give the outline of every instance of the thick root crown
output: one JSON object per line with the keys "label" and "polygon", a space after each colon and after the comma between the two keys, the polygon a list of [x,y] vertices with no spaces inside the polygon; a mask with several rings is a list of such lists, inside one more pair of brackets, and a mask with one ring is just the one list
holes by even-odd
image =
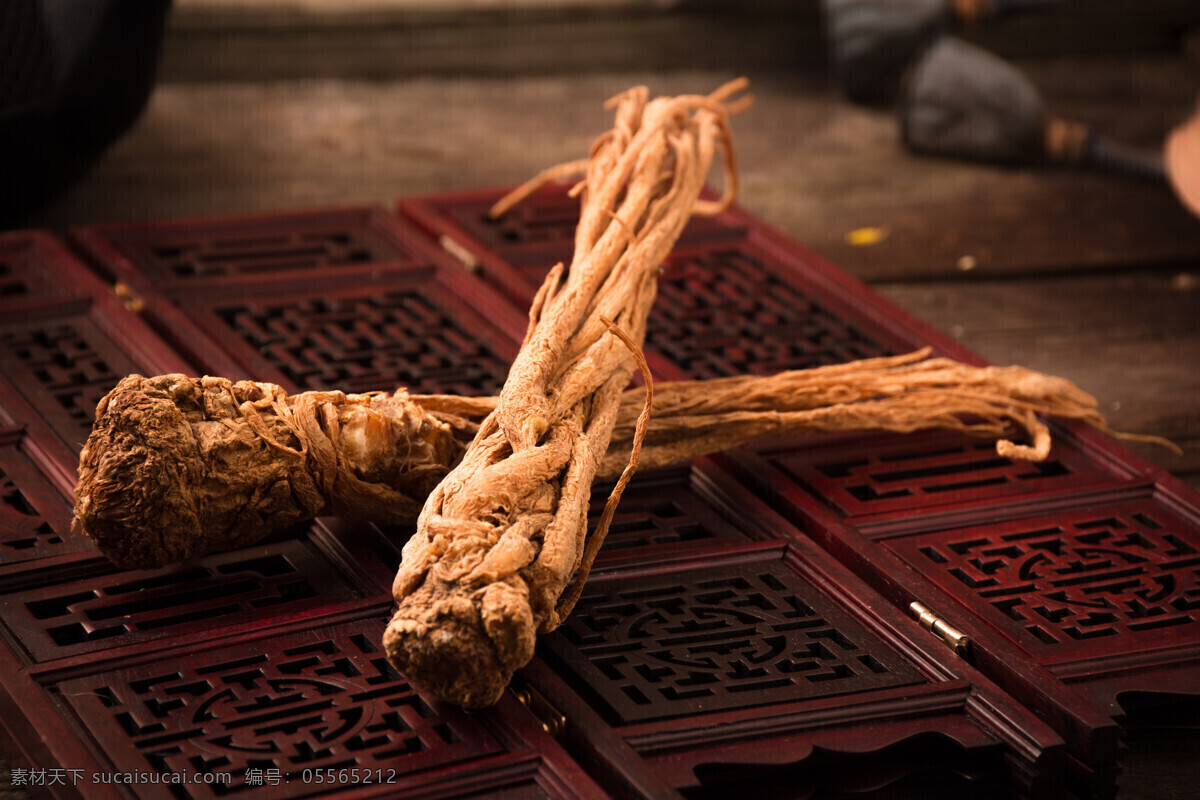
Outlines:
{"label": "thick root crown", "polygon": [[289,396],[275,384],[173,375],[152,377],[128,376],[99,402],[91,435],[81,452],[75,503],[76,522],[110,560],[123,567],[150,568],[255,543],[323,513],[363,517],[381,522],[413,523],[426,495],[461,457],[465,427],[442,421],[411,400],[404,392],[349,395],[338,392],[309,392]]}
{"label": "thick root crown", "polygon": [[525,583],[517,578],[472,589],[437,580],[426,581],[410,602],[395,614],[384,634],[385,651],[392,664],[413,682],[442,699],[470,708],[486,707],[497,702],[516,670],[532,659],[535,635]]}

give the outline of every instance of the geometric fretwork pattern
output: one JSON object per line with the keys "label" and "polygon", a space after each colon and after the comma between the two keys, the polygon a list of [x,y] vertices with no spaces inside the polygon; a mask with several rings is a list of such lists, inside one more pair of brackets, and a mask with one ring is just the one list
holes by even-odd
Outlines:
{"label": "geometric fretwork pattern", "polygon": [[813,494],[849,516],[895,512],[984,499],[1017,499],[1048,490],[1063,492],[1112,479],[1112,475],[1067,440],[1057,440],[1049,458],[1041,462],[1018,461],[999,456],[992,441],[957,433],[935,431],[892,436],[856,437],[842,445],[809,450],[792,448],[766,454],[773,465]]}
{"label": "geometric fretwork pattern", "polygon": [[[693,546],[704,543],[718,543],[723,544],[745,542],[748,537],[718,512],[698,494],[692,485],[690,467],[657,472],[639,473],[624,493],[610,524],[601,552],[603,557],[640,548],[674,545]],[[594,489],[589,510],[589,533],[594,530],[611,490],[611,484],[602,484]]]}
{"label": "geometric fretwork pattern", "polygon": [[87,553],[86,559],[98,555],[94,546],[85,536],[71,530],[71,506],[61,493],[54,489],[43,470],[27,454],[26,448],[34,448],[28,433],[19,428],[0,429],[0,565],[27,564],[34,561],[74,553]]}
{"label": "geometric fretwork pattern", "polygon": [[1042,518],[906,538],[886,542],[924,573],[934,572],[942,584],[959,594],[966,592],[984,602],[1027,642],[1056,650],[1062,648],[1092,654],[1136,650],[1153,640],[1200,639],[1200,551],[1195,530],[1150,501],[1143,501],[1105,509],[1065,512]]}
{"label": "geometric fretwork pattern", "polygon": [[7,377],[20,388],[67,443],[80,447],[91,431],[97,403],[125,373],[117,374],[116,365],[111,364],[77,328],[67,323],[41,327],[12,328],[0,334],[0,355]]}
{"label": "geometric fretwork pattern", "polygon": [[[545,190],[514,207],[499,218],[492,218],[487,210],[496,197],[485,202],[472,200],[452,202],[439,208],[440,212],[449,216],[483,247],[509,260],[529,261],[531,251],[543,254],[530,269],[528,276],[537,286],[556,260],[570,261],[575,231],[580,215],[580,202],[563,191]],[[684,243],[738,235],[745,229],[723,217],[697,217],[689,220],[678,241]]]}
{"label": "geometric fretwork pattern", "polygon": [[779,561],[769,561],[703,569],[650,578],[593,578],[568,621],[545,641],[564,671],[574,673],[585,695],[599,695],[617,723],[683,716],[919,683],[921,675]]}
{"label": "geometric fretwork pattern", "polygon": [[63,538],[37,511],[12,479],[0,470],[0,563],[39,557],[49,551],[53,553],[62,549]]}
{"label": "geometric fretwork pattern", "polygon": [[45,233],[24,231],[0,234],[0,311],[17,313],[31,304],[44,303],[49,300],[68,300],[80,290],[72,282],[63,280],[60,271],[61,262],[72,257]]}
{"label": "geometric fretwork pattern", "polygon": [[195,238],[156,242],[138,260],[143,273],[164,279],[199,278],[232,275],[249,275],[351,264],[396,260],[398,255],[393,247],[384,247],[377,237],[351,226],[330,229],[290,230],[281,226],[276,230],[262,230],[242,232],[201,229]]}
{"label": "geometric fretwork pattern", "polygon": [[[183,797],[227,796],[257,787],[264,796],[286,797],[364,787],[366,782],[399,782],[417,773],[500,751],[500,745],[470,716],[448,706],[433,707],[390,665],[380,647],[383,620],[342,623],[322,634],[289,635],[247,646],[194,653],[182,658],[66,681],[57,688],[74,708],[116,770],[176,774],[202,772],[228,773],[232,780],[225,786],[191,785],[175,795]],[[367,781],[360,777],[348,785],[305,783],[305,770],[372,770]],[[264,784],[264,775],[279,784]]]}
{"label": "geometric fretwork pattern", "polygon": [[569,255],[580,214],[580,201],[563,195],[541,193],[528,202],[518,204],[501,217],[493,218],[475,203],[454,207],[451,212],[454,218],[490,250],[500,252],[515,246],[546,245],[561,244]]}
{"label": "geometric fretwork pattern", "polygon": [[167,636],[187,636],[199,630],[250,622],[255,619],[299,613],[326,603],[355,598],[361,594],[296,539],[252,549],[218,554],[154,571],[114,573],[78,581],[38,586],[8,595],[0,610],[0,619],[35,661],[41,662]]}
{"label": "geometric fretwork pattern", "polygon": [[659,281],[659,299],[652,308],[646,340],[648,348],[662,354],[691,378],[704,379],[750,373],[766,375],[786,370],[807,368],[890,354],[888,349],[864,336],[858,329],[778,277],[755,256],[737,248],[723,248],[692,256],[671,258]]}
{"label": "geometric fretwork pattern", "polygon": [[439,307],[419,291],[393,291],[370,297],[314,298],[285,303],[246,304],[218,309],[218,314],[225,323],[260,354],[268,359],[299,389],[340,389],[350,392],[405,386],[414,392],[486,395],[498,392],[507,374],[508,364],[487,345],[466,332],[448,310]]}

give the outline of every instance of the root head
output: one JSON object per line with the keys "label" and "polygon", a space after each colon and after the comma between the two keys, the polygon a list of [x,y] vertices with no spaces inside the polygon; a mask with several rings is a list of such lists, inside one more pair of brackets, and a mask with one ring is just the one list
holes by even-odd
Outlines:
{"label": "root head", "polygon": [[98,404],[93,431],[81,453],[76,493],[75,518],[82,530],[113,563],[126,568],[152,568],[248,544],[316,514],[325,504],[304,468],[303,457],[267,449],[245,430],[224,423],[237,415],[235,399],[227,381],[166,375],[150,378],[127,376]]}
{"label": "root head", "polygon": [[197,526],[196,511],[187,494],[189,428],[166,392],[156,397],[144,392],[137,375],[125,379],[98,405],[96,429],[104,435],[93,434],[81,452],[75,509],[76,519],[83,531],[118,566],[156,566],[189,557]]}
{"label": "root head", "polygon": [[468,593],[460,587],[430,580],[416,592],[403,600],[385,631],[383,641],[387,656],[393,665],[419,688],[443,700],[469,708],[487,707],[498,701],[516,669],[528,662],[533,654],[535,633],[523,582],[517,578]]}

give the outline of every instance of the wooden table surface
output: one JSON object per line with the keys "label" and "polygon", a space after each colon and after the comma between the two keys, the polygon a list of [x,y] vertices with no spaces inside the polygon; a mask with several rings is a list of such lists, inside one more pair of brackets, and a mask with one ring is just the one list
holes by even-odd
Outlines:
{"label": "wooden table surface", "polygon": [[[900,146],[893,114],[846,103],[816,54],[797,58],[744,51],[718,66],[707,56],[627,56],[592,67],[576,60],[556,73],[510,67],[485,76],[470,69],[424,70],[420,50],[374,54],[376,70],[339,70],[293,63],[306,50],[274,49],[271,27],[257,24],[209,51],[210,65],[196,55],[197,41],[220,42],[213,17],[176,19],[166,41],[164,76],[140,121],[82,181],[31,220],[31,226],[63,231],[75,224],[365,203],[391,204],[402,195],[516,183],[546,166],[579,156],[609,123],[602,101],[628,85],[646,83],[654,93],[703,92],[738,74],[749,74],[758,102],[734,123],[743,181],[740,204],[864,280],[885,296],[998,364],[1015,363],[1067,377],[1096,396],[1115,429],[1166,436],[1185,448],[1183,456],[1142,444],[1134,449],[1200,489],[1200,222],[1181,208],[1167,187],[1066,170],[1005,169],[912,156]],[[1043,91],[1048,106],[1134,144],[1157,148],[1168,130],[1191,112],[1200,86],[1200,58],[1186,40],[1176,49],[1101,47],[1067,56],[1023,55],[1016,61]],[[1121,797],[1183,797],[1196,776],[1194,738],[1149,732],[1132,736],[1134,755]],[[785,48],[769,18],[753,18],[736,35]],[[812,16],[791,24],[796,48],[813,46]],[[228,66],[252,48],[255,34],[263,48],[259,65]],[[511,32],[495,52],[536,41],[536,33]],[[713,27],[694,12],[676,25],[687,32]],[[878,242],[854,245],[851,231],[878,228]],[[321,51],[320,23],[307,41],[305,48]],[[654,36],[672,31],[657,15]],[[630,41],[643,41],[646,32],[628,28]]]}

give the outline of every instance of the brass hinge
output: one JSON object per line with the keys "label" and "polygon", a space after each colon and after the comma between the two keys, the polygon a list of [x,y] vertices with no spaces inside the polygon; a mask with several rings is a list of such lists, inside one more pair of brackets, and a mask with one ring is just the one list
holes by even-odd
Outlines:
{"label": "brass hinge", "polygon": [[468,272],[473,273],[478,269],[479,263],[476,257],[462,244],[447,234],[442,234],[438,240],[439,245],[447,252],[460,262]]}
{"label": "brass hinge", "polygon": [[139,294],[126,284],[122,282],[116,282],[113,287],[113,291],[116,297],[126,309],[135,314],[139,314],[145,309],[145,303],[143,299]]}
{"label": "brass hinge", "polygon": [[545,732],[555,739],[561,739],[566,731],[566,717],[559,711],[543,696],[533,688],[527,685],[518,686],[514,685],[511,689],[517,698],[533,715],[539,722]]}
{"label": "brass hinge", "polygon": [[970,641],[967,636],[930,611],[926,606],[914,600],[909,607],[910,613],[917,619],[919,624],[939,638],[958,655],[965,658],[968,653]]}

